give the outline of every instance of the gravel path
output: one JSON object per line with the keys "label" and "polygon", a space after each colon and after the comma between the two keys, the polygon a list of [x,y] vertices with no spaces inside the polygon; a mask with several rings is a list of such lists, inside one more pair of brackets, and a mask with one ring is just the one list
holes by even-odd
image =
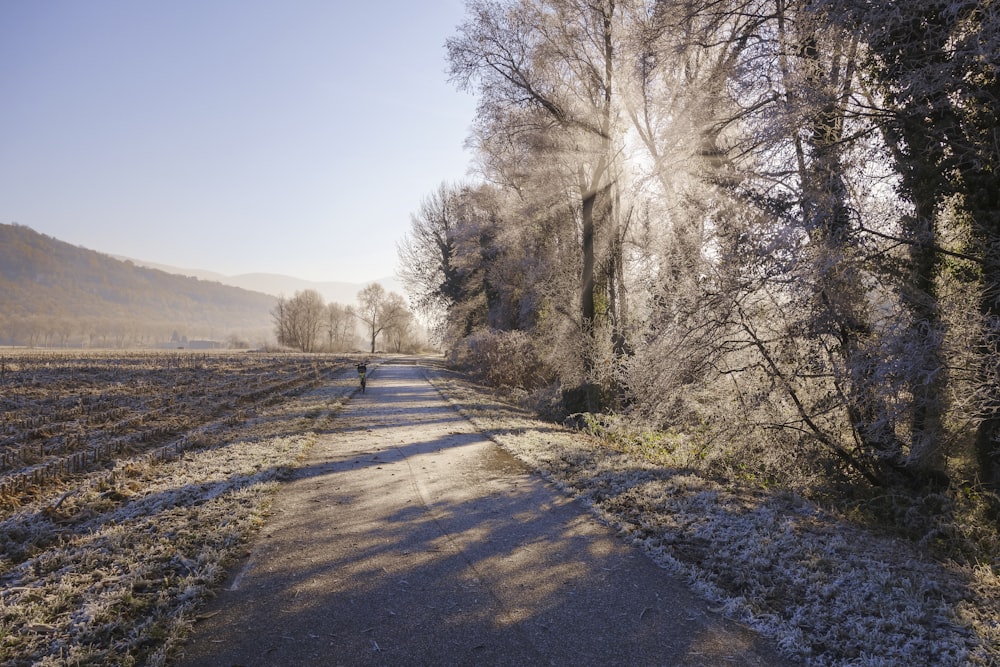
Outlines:
{"label": "gravel path", "polygon": [[481,434],[442,399],[415,365],[385,365],[370,374],[368,393],[356,395],[285,484],[246,559],[237,565],[218,596],[207,607],[175,664],[182,666],[340,665],[788,665],[787,661],[755,634],[713,612],[682,583],[635,549],[623,543],[585,509],[539,478]]}

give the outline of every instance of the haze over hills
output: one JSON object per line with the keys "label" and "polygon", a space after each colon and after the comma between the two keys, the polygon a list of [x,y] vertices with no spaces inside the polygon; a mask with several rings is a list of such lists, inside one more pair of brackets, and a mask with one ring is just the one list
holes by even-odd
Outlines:
{"label": "haze over hills", "polygon": [[[315,289],[327,303],[356,304],[358,292],[368,283],[316,282],[267,273],[228,276],[203,270],[188,270],[113,256],[63,242],[19,224],[0,224],[0,345],[133,347],[168,346],[197,339],[206,345],[215,340],[259,346],[275,339],[273,313],[279,296],[291,297],[302,290]],[[401,292],[401,285],[393,278],[378,280],[387,290]]]}
{"label": "haze over hills", "polygon": [[0,224],[0,344],[121,347],[150,346],[194,340],[240,340],[256,346],[274,338],[272,312],[278,300],[274,295],[144,267],[49,237],[22,225]]}
{"label": "haze over hills", "polygon": [[145,262],[139,259],[117,256],[124,261],[130,261],[139,266],[151,268],[178,275],[188,276],[276,296],[292,297],[297,292],[309,289],[314,290],[321,294],[327,303],[333,302],[349,305],[355,304],[357,300],[357,293],[370,282],[379,282],[387,291],[405,294],[401,282],[394,277],[384,277],[360,283],[329,281],[324,282],[310,281],[285,275],[265,273],[251,273],[232,276],[201,269],[189,269],[160,264]]}

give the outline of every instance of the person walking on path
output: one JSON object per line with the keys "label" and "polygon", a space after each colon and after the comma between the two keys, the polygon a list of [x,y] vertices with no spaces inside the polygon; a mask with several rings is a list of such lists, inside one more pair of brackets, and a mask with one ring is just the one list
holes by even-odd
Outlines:
{"label": "person walking on path", "polygon": [[367,362],[363,361],[356,366],[359,375],[360,387],[363,394],[366,390],[367,376]]}

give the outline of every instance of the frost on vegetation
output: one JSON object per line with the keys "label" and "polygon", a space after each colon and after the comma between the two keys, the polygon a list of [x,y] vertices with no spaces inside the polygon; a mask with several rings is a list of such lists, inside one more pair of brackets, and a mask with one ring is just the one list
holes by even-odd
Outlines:
{"label": "frost on vegetation", "polygon": [[253,420],[220,422],[201,446],[164,461],[141,456],[118,458],[112,466],[59,483],[0,515],[0,663],[6,666],[92,664],[164,664],[196,607],[222,577],[226,565],[240,554],[246,538],[260,523],[278,479],[315,440],[315,435],[288,428],[307,414],[323,420],[338,393],[350,388],[328,385],[299,395],[257,406]]}
{"label": "frost on vegetation", "polygon": [[[530,423],[521,415],[518,432],[491,430],[493,439],[591,507],[600,518],[643,549],[662,567],[683,577],[720,612],[745,622],[771,637],[785,653],[815,666],[1000,665],[1000,583],[994,565],[969,566],[933,560],[921,547],[903,539],[886,537],[848,522],[792,494],[751,491],[721,485],[693,473],[647,463],[645,459],[583,433],[558,431],[549,423]],[[470,385],[436,380],[465,414],[488,431],[498,414],[510,414],[512,409]]]}

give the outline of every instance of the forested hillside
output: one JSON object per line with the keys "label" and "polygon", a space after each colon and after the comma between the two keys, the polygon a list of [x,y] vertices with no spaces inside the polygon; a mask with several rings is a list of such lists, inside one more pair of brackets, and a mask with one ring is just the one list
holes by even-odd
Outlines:
{"label": "forested hillside", "polygon": [[241,340],[253,343],[274,336],[271,312],[278,301],[272,296],[136,266],[97,252],[67,244],[20,225],[0,225],[0,344],[116,346],[152,345],[167,342],[179,344],[189,339]]}
{"label": "forested hillside", "polygon": [[[471,138],[482,183],[444,184],[418,210],[399,251],[410,296],[436,317],[438,335],[457,359],[551,411],[603,413],[583,420],[659,457],[730,479],[816,491],[907,489],[934,498],[944,488],[970,490],[995,505],[1000,476],[1000,105],[1000,15],[990,3],[928,0],[691,1],[468,0],[466,20],[447,43],[451,80],[480,99]],[[899,520],[918,532],[930,513],[919,510]]]}

